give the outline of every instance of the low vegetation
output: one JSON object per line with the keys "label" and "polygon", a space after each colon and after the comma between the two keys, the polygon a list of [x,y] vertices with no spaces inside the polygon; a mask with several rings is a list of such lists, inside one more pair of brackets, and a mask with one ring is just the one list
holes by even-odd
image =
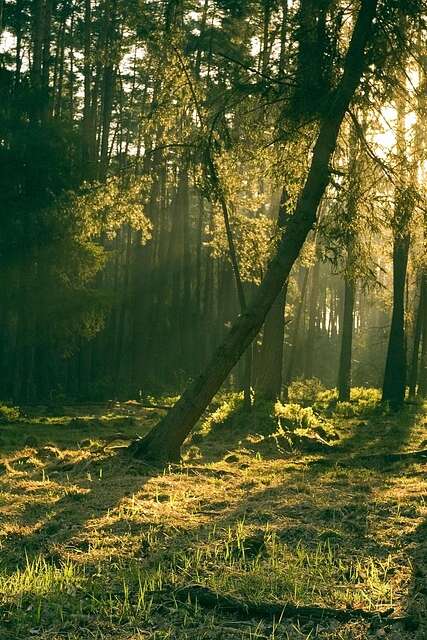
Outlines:
{"label": "low vegetation", "polygon": [[[228,638],[353,640],[365,638],[422,639],[426,633],[425,495],[427,487],[423,463],[341,465],[361,452],[384,453],[423,447],[426,420],[422,405],[410,405],[398,415],[378,408],[375,391],[352,390],[351,413],[343,410],[333,393],[318,389],[312,406],[305,406],[291,388],[291,403],[260,404],[248,415],[243,412],[241,394],[228,394],[220,399],[186,445],[182,464],[159,470],[129,458],[124,447],[129,439],[145,433],[163,410],[143,407],[138,403],[23,409],[17,423],[1,425],[1,491],[0,632],[1,640],[114,638],[118,640]],[[328,615],[319,620],[294,617],[243,615],[198,603],[197,591],[200,587],[249,605],[284,605],[331,607],[341,610],[389,611],[386,618],[341,621]]]}

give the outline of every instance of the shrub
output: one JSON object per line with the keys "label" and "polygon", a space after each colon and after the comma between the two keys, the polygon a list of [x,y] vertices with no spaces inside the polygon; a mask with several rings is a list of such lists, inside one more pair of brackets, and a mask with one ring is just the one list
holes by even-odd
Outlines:
{"label": "shrub", "polygon": [[20,419],[21,414],[19,408],[11,406],[4,404],[0,404],[0,423],[11,423],[15,422]]}
{"label": "shrub", "polygon": [[256,402],[249,414],[243,407],[243,393],[229,393],[221,396],[221,402],[213,412],[209,414],[202,424],[198,434],[192,438],[192,444],[197,444],[203,436],[210,432],[223,431],[229,434],[233,438],[237,436],[241,438],[250,434],[258,436],[266,441],[271,437],[287,440],[291,447],[305,439],[322,440],[336,439],[337,435],[331,422],[322,417],[309,406],[303,406],[297,402],[283,404],[279,400],[275,403],[261,400]]}
{"label": "shrub", "polygon": [[293,430],[297,428],[315,428],[319,423],[319,418],[314,413],[312,407],[302,407],[301,405],[294,403],[283,404],[278,401],[275,405],[274,410],[280,426],[287,429]]}
{"label": "shrub", "polygon": [[381,400],[381,394],[380,390],[376,388],[358,387],[353,387],[351,390],[351,401],[363,402],[372,406],[378,404]]}
{"label": "shrub", "polygon": [[348,418],[353,417],[358,414],[358,407],[354,405],[348,401],[341,401],[337,402],[335,407],[334,412],[337,416]]}
{"label": "shrub", "polygon": [[330,409],[335,405],[338,399],[338,394],[337,389],[333,388],[334,389],[325,389],[320,391],[317,396],[316,400],[313,404],[314,411],[326,412],[330,413]]}
{"label": "shrub", "polygon": [[289,400],[293,403],[297,402],[298,403],[308,405],[312,405],[317,399],[320,393],[325,391],[325,389],[321,382],[318,378],[311,378],[309,379],[298,379],[294,381],[289,385],[288,392]]}
{"label": "shrub", "polygon": [[336,433],[332,423],[321,417],[314,411],[312,407],[304,407],[295,403],[283,404],[276,401],[274,412],[280,429],[285,432],[287,431],[302,436],[313,437],[332,438],[336,438]]}
{"label": "shrub", "polygon": [[222,396],[219,406],[211,413],[207,417],[203,422],[201,430],[206,433],[213,429],[224,428],[230,426],[231,422],[235,422],[237,416],[241,411],[243,404],[243,393],[227,393]]}
{"label": "shrub", "polygon": [[337,402],[334,410],[335,414],[346,418],[367,416],[384,411],[384,407],[381,403],[381,394],[378,389],[370,388],[356,387],[351,389],[351,397],[350,402]]}

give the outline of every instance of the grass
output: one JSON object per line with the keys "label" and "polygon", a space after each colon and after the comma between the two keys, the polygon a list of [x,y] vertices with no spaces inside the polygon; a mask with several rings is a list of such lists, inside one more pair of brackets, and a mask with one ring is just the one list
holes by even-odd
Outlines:
{"label": "grass", "polygon": [[[314,409],[318,417],[333,424],[337,437],[327,466],[311,464],[320,454],[296,448],[285,452],[271,441],[262,425],[271,424],[272,416],[261,407],[245,420],[235,396],[220,402],[185,451],[183,465],[156,471],[120,455],[122,442],[109,437],[120,432],[122,439],[147,430],[159,414],[134,403],[107,406],[59,407],[48,412],[46,408],[23,408],[19,423],[1,424],[0,505],[0,640],[112,639],[116,640],[225,638],[354,640],[383,637],[393,640],[420,640],[426,637],[426,476],[422,464],[395,464],[387,468],[341,467],[337,461],[362,453],[419,448],[425,438],[425,407],[409,407],[399,415],[381,411],[359,391],[350,416],[326,407]],[[201,608],[197,602],[177,602],[177,589],[197,583],[249,602],[287,602],[380,610],[393,607],[396,615],[411,615],[416,622],[414,628],[370,626],[365,622],[339,623],[334,620],[303,624],[288,620],[245,620]],[[284,409],[287,417],[300,412]],[[366,401],[372,405],[368,416]]]}

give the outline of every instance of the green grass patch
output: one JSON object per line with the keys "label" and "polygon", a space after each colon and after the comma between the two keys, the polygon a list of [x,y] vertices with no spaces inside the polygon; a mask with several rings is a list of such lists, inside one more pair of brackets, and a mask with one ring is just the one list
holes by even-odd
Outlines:
{"label": "green grass patch", "polygon": [[[421,640],[425,633],[425,529],[427,481],[421,464],[373,469],[339,467],[333,460],[369,452],[405,450],[420,447],[425,437],[425,412],[414,406],[399,414],[377,413],[349,417],[296,402],[256,405],[251,416],[243,412],[239,393],[218,398],[202,426],[195,459],[190,445],[185,449],[182,467],[155,471],[123,457],[107,438],[118,431],[129,438],[148,429],[160,414],[134,403],[109,406],[64,407],[64,415],[45,416],[41,410],[26,410],[25,422],[3,425],[2,436],[6,441],[0,466],[0,640],[111,639],[115,640],[224,638],[358,640],[372,637],[367,623],[339,623],[325,620],[320,627],[294,621],[243,621],[216,611],[205,610],[195,602],[179,603],[175,590],[196,584],[250,603],[270,602],[379,610],[395,607],[396,615],[412,614],[418,625],[411,630],[398,626],[393,640]],[[263,446],[286,433],[312,435],[330,426],[338,439],[330,452],[331,465],[310,465],[317,453]],[[354,390],[354,400],[375,405],[378,399],[372,392]],[[32,434],[37,444],[25,443]]]}

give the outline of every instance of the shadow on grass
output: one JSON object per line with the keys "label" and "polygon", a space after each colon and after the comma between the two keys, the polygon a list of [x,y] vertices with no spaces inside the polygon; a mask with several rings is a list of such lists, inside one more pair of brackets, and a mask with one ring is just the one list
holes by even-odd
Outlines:
{"label": "shadow on grass", "polygon": [[119,403],[87,404],[55,408],[45,415],[41,411],[47,407],[26,407],[23,418],[13,423],[1,424],[0,441],[0,452],[7,453],[28,446],[38,448],[52,444],[61,448],[72,448],[79,447],[81,443],[90,439],[95,440],[100,440],[113,434],[119,432],[131,438],[137,435],[142,435],[164,414],[162,410],[146,407],[139,404],[140,403]]}
{"label": "shadow on grass", "polygon": [[413,627],[414,632],[419,627],[423,628],[426,635],[418,637],[427,637],[427,519],[424,519],[415,530],[406,537],[405,543],[410,554],[412,566],[412,574],[408,592],[407,613],[414,619],[415,623]]}
{"label": "shadow on grass", "polygon": [[49,433],[45,440],[46,445],[36,450],[27,448],[17,452],[10,452],[3,465],[3,472],[0,478],[5,504],[9,496],[9,508],[5,510],[2,520],[5,527],[1,541],[0,569],[6,567],[24,567],[31,559],[40,555],[53,563],[64,559],[58,549],[67,547],[68,542],[75,551],[84,551],[77,546],[82,542],[76,542],[82,530],[94,519],[98,519],[116,507],[122,500],[141,490],[147,481],[159,474],[160,470],[135,463],[127,457],[102,448],[71,450],[72,438],[68,435],[66,448],[54,445]]}
{"label": "shadow on grass", "polygon": [[187,450],[192,446],[199,447],[203,462],[216,462],[231,454],[235,456],[237,450],[260,456],[266,460],[282,458],[291,459],[297,456],[312,455],[329,456],[332,463],[335,457],[345,458],[357,454],[374,454],[399,452],[409,444],[411,432],[423,412],[423,406],[410,405],[397,413],[375,413],[370,417],[348,419],[332,416],[330,420],[331,424],[339,428],[343,422],[351,425],[351,432],[342,436],[329,447],[313,440],[304,446],[283,449],[272,434],[278,427],[271,415],[255,410],[249,413],[239,409],[223,423],[216,424],[206,435],[196,432],[187,442]]}
{"label": "shadow on grass", "polygon": [[362,419],[356,424],[352,434],[341,443],[342,450],[348,452],[355,450],[359,453],[370,454],[398,452],[402,450],[408,443],[411,431],[418,419],[424,413],[422,405],[407,405],[400,412],[386,413],[382,415],[374,415],[370,418],[366,419]]}
{"label": "shadow on grass", "polygon": [[[230,475],[223,475],[231,492],[238,489],[235,499],[216,501],[211,496],[188,516],[188,526],[177,527],[171,522],[166,536],[157,549],[153,548],[138,567],[167,565],[176,553],[183,552],[192,557],[200,545],[207,544],[215,537],[227,538],[227,532],[243,522],[252,534],[250,543],[255,554],[263,552],[263,532],[266,526],[274,526],[281,541],[296,550],[301,543],[314,549],[319,542],[338,547],[342,554],[369,554],[382,558],[401,544],[402,536],[398,534],[380,540],[369,530],[375,495],[394,473],[394,467],[376,475],[358,469],[344,470],[334,467],[309,467],[299,458],[299,465],[289,463],[295,456],[291,454],[283,461],[280,451],[263,453],[263,459],[249,460],[250,456],[227,466]],[[53,563],[59,562],[68,547],[80,553],[86,566],[95,561],[99,566],[98,573],[104,576],[110,570],[111,556],[93,561],[86,557],[88,541],[79,534],[94,521],[100,540],[110,535],[119,537],[127,527],[132,533],[141,534],[150,526],[150,513],[143,523],[134,521],[124,512],[113,522],[102,522],[103,515],[117,508],[122,500],[140,492],[153,477],[164,475],[160,470],[142,470],[141,466],[124,460],[118,456],[100,457],[87,463],[86,459],[79,460],[69,472],[61,472],[45,481],[40,481],[40,470],[33,473],[30,485],[21,484],[20,491],[27,491],[28,501],[18,515],[22,524],[41,523],[30,534],[12,536],[5,540],[1,554],[10,568],[25,562],[25,551],[31,558],[41,554]],[[209,476],[209,466],[204,470],[200,465],[207,461],[221,460],[226,452],[236,449],[236,434],[232,432],[220,439],[218,431],[200,444],[204,459],[199,463],[200,475],[190,487],[197,493],[199,483],[221,482],[221,475]],[[354,451],[359,440],[362,448],[374,448],[382,421],[375,418],[371,426],[356,425],[356,431],[346,442],[346,452]],[[406,444],[417,414],[397,423],[398,436],[388,438],[384,447],[393,451]],[[421,541],[426,531],[421,527],[414,537],[414,559],[421,551]],[[257,474],[265,473],[270,462],[275,465],[263,486],[259,484]],[[114,598],[125,600],[126,592],[121,584],[114,584]],[[186,481],[186,471],[184,467],[181,474],[173,474],[170,492],[178,491],[173,479]],[[22,638],[34,622],[30,612],[23,623]],[[376,517],[389,519],[392,506],[386,504]],[[179,580],[188,582],[199,578],[182,570]],[[53,596],[46,595],[43,606],[48,611],[53,603]],[[30,505],[30,498],[40,490],[38,506]],[[392,434],[393,421],[402,419],[394,415],[386,433]],[[158,494],[156,504],[161,506],[163,499],[174,498]],[[93,624],[97,625],[98,614],[93,613]],[[105,583],[105,597],[112,586]],[[49,492],[58,497],[48,502]],[[119,556],[122,551],[119,545],[115,552]],[[131,588],[138,589],[137,579]],[[155,598],[162,598],[160,590]],[[78,637],[92,637],[89,633]]]}

